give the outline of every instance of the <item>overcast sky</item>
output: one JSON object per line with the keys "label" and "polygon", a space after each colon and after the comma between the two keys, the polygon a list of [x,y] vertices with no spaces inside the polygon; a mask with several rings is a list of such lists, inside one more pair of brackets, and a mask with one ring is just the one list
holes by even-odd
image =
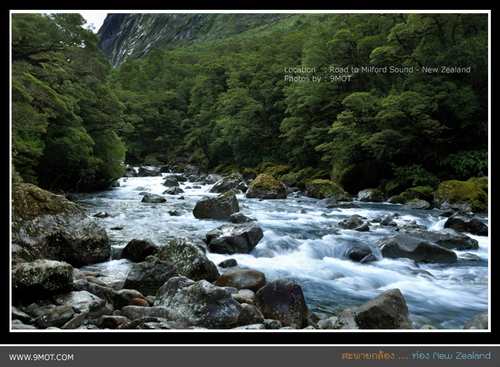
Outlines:
{"label": "overcast sky", "polygon": [[93,24],[95,28],[94,32],[98,33],[97,32],[102,25],[103,22],[108,12],[104,10],[84,10],[80,11],[77,11],[86,19],[87,23],[84,27],[88,25]]}

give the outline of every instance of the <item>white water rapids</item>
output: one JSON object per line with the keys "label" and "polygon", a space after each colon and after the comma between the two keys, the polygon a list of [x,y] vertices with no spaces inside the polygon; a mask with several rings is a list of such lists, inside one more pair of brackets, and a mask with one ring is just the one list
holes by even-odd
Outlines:
{"label": "white water rapids", "polygon": [[[343,229],[337,223],[355,214],[371,219],[378,215],[400,213],[395,220],[399,227],[412,220],[432,230],[442,230],[445,221],[437,210],[415,211],[403,211],[398,204],[354,202],[362,208],[344,209],[329,209],[317,204],[318,200],[301,196],[278,200],[247,199],[244,194],[237,194],[241,212],[258,220],[254,224],[261,226],[265,235],[251,254],[227,255],[208,253],[208,257],[216,264],[228,258],[236,259],[240,268],[252,268],[262,271],[268,281],[280,277],[287,277],[301,285],[310,311],[316,311],[337,314],[346,308],[355,308],[388,289],[399,288],[406,300],[415,329],[427,324],[442,329],[461,329],[471,317],[489,309],[489,237],[468,235],[479,242],[479,250],[455,251],[460,258],[457,264],[416,264],[406,259],[383,259],[374,244],[382,237],[394,233],[394,228],[373,225],[367,233]],[[148,237],[160,247],[179,235],[202,240],[207,232],[225,223],[219,220],[196,219],[192,213],[195,203],[204,196],[217,196],[208,192],[211,186],[203,185],[191,188],[199,183],[185,182],[180,184],[185,193],[173,196],[165,194],[167,202],[154,204],[141,202],[144,192],[161,195],[167,188],[163,185],[165,173],[162,177],[136,177],[120,179],[120,186],[106,191],[83,194],[78,203],[84,206],[89,217],[103,210],[110,215],[105,218],[95,218],[106,230],[116,254],[133,238]],[[103,281],[112,283],[124,280],[133,263],[124,259],[110,259],[110,261],[85,267],[99,272]],[[363,264],[348,259],[348,253],[355,244],[370,246],[380,260]],[[467,261],[462,258],[465,253],[474,253],[477,261]],[[487,216],[479,216],[487,224]],[[228,269],[218,268],[221,274]]]}

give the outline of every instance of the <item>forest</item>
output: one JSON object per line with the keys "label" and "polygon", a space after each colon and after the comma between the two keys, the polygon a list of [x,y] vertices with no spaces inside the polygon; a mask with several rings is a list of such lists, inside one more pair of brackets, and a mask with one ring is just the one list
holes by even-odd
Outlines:
{"label": "forest", "polygon": [[74,191],[93,189],[122,176],[124,164],[165,163],[179,157],[204,169],[228,172],[249,169],[258,171],[267,165],[283,166],[284,173],[306,171],[317,177],[331,179],[353,193],[365,188],[378,188],[385,192],[420,185],[435,187],[443,180],[485,176],[488,172],[489,123],[488,88],[488,14],[474,13],[331,13],[327,14],[298,14],[265,29],[177,48],[154,48],[141,59],[130,59],[113,69],[98,47],[99,37],[83,27],[84,19],[78,14],[12,14],[11,117],[12,181],[34,183],[44,188]]}

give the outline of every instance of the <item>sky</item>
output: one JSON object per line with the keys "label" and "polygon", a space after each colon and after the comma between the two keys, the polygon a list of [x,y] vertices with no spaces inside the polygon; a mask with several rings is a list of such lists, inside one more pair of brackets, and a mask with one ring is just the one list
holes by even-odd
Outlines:
{"label": "sky", "polygon": [[105,19],[108,12],[104,10],[80,10],[82,11],[78,11],[87,21],[87,23],[83,26],[86,27],[91,24],[93,24],[95,28],[94,31],[96,33],[102,25],[104,20]]}

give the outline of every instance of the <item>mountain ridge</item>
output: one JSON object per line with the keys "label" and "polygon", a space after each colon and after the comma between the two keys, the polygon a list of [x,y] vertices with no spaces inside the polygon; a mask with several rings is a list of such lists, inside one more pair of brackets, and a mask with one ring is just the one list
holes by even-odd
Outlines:
{"label": "mountain ridge", "polygon": [[296,16],[292,13],[153,13],[109,13],[98,31],[101,40],[98,46],[105,54],[113,67],[117,67],[127,60],[141,58],[151,49],[157,47],[167,49],[190,46],[209,39],[225,39],[235,35],[239,35],[259,27],[265,27],[272,23]]}

